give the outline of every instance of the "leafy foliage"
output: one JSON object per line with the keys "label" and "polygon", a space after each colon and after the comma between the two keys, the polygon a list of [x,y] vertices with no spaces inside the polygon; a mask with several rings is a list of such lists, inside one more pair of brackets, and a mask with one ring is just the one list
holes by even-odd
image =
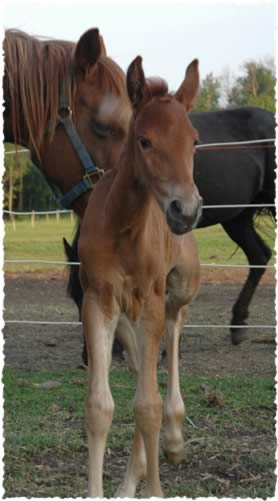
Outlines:
{"label": "leafy foliage", "polygon": [[46,181],[40,172],[30,160],[29,152],[20,152],[24,148],[6,142],[5,147],[5,168],[2,181],[4,190],[4,208],[11,210],[33,210],[56,209],[57,205],[55,201],[52,193]]}
{"label": "leafy foliage", "polygon": [[237,78],[228,95],[228,105],[237,105],[242,106],[247,105],[256,106],[267,109],[274,112],[275,110],[275,72],[274,65],[272,60],[267,60],[265,63],[252,61],[245,62],[243,66],[243,75]]}
{"label": "leafy foliage", "polygon": [[197,111],[211,111],[215,110],[219,108],[219,103],[221,95],[220,88],[220,82],[218,78],[214,77],[212,73],[209,73],[202,82],[200,88],[197,100],[194,109]]}

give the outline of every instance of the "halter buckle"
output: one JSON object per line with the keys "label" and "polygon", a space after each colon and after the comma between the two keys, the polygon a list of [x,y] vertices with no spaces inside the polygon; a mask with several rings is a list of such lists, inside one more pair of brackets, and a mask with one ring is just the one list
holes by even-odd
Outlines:
{"label": "halter buckle", "polygon": [[[90,189],[93,189],[97,180],[101,178],[104,173],[104,170],[97,167],[94,171],[90,173],[86,173],[83,177],[84,180],[88,185]],[[96,176],[96,180],[94,182],[92,178],[95,176]]]}

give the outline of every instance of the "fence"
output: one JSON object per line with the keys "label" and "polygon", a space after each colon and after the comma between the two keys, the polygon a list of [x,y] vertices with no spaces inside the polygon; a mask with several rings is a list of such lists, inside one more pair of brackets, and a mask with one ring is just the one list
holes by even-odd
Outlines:
{"label": "fence", "polygon": [[[235,142],[200,144],[196,145],[196,149],[237,149],[248,146],[250,148],[261,147],[260,144],[263,143],[265,147],[274,147],[267,143],[274,143],[275,138],[270,139]],[[64,214],[69,213],[73,218],[73,213],[71,210],[49,211],[37,211],[21,212],[4,210],[3,213],[9,215],[13,221],[15,216],[31,216],[31,223],[34,228],[35,222],[35,216],[43,216],[56,215],[57,222],[59,222],[60,214]],[[187,324],[186,327],[191,328],[228,328],[232,328],[276,329],[276,325],[232,325],[205,325]],[[81,326],[80,322],[39,321],[24,320],[7,320],[4,322],[8,324],[59,325],[64,325]],[[269,265],[265,266],[259,265],[226,264],[208,263],[201,263],[201,267],[230,268],[262,268],[275,269],[275,265]],[[266,208],[275,207],[275,204],[236,204],[234,205],[215,205],[203,206],[203,210],[230,208],[245,208],[249,207],[258,208]],[[3,263],[33,263],[62,265],[64,266],[68,265],[79,266],[79,262],[54,261],[42,260],[16,260],[6,259]],[[4,154],[11,154],[25,152],[29,150],[21,149],[20,150],[7,152]]]}

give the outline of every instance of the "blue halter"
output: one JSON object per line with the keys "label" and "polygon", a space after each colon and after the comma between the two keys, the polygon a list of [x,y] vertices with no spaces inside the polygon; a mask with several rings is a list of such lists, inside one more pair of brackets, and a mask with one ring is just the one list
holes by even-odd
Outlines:
{"label": "blue halter", "polygon": [[[62,125],[84,168],[85,172],[83,179],[66,194],[62,194],[60,190],[54,185],[52,187],[56,200],[61,207],[65,209],[70,209],[74,201],[83,194],[93,189],[95,182],[103,175],[104,170],[97,167],[89,155],[84,145],[72,120],[72,110],[64,97],[61,100],[57,118],[57,126]],[[92,177],[96,176],[96,180],[94,183]]]}

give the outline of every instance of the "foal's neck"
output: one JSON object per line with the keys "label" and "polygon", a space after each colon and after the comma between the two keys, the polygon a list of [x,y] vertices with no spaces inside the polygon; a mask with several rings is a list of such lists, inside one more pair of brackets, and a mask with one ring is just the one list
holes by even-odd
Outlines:
{"label": "foal's neck", "polygon": [[152,196],[148,187],[140,175],[138,167],[136,164],[136,158],[134,154],[134,148],[131,142],[128,142],[127,146],[117,170],[109,197],[108,206],[108,210],[112,226],[111,231],[116,237],[130,235],[136,236],[143,232],[148,220],[148,216],[151,204]]}

